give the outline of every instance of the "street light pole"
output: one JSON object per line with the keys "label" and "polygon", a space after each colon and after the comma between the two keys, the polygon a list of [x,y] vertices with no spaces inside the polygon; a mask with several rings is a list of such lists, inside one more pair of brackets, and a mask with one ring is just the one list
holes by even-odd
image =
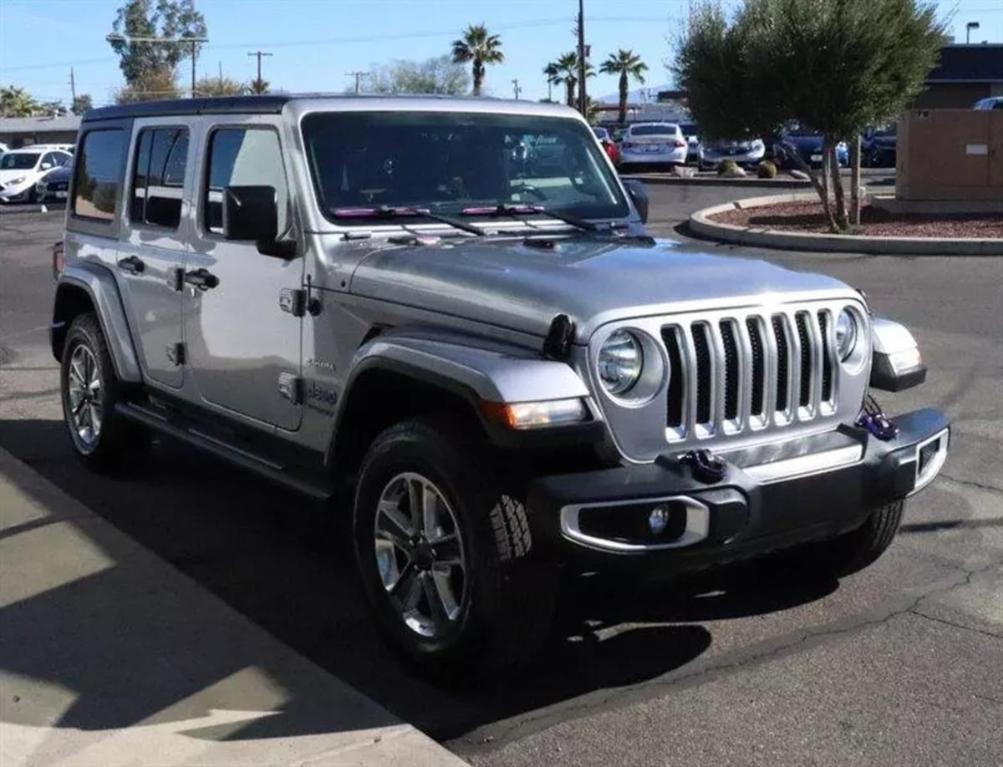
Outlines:
{"label": "street light pole", "polygon": [[979,22],[968,22],[966,25],[966,44],[970,44],[970,37],[972,30],[977,30],[981,27]]}
{"label": "street light pole", "polygon": [[111,33],[106,36],[106,40],[110,43],[123,42],[129,44],[137,42],[156,44],[191,44],[192,67],[191,74],[191,97],[195,99],[197,48],[199,44],[209,42],[207,37],[191,37],[165,38],[150,36],[131,36],[118,33]]}
{"label": "street light pole", "polygon": [[579,87],[579,111],[584,117],[587,112],[586,73],[586,59],[584,27],[584,0],[579,0],[578,31]]}

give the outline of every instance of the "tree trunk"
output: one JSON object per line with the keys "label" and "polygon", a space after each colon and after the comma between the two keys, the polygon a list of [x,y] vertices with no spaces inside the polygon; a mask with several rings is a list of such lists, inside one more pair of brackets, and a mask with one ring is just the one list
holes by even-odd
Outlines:
{"label": "tree trunk", "polygon": [[570,78],[565,81],[566,89],[566,98],[567,106],[571,107],[575,107],[575,89],[576,81]]}
{"label": "tree trunk", "polygon": [[838,231],[830,200],[829,187],[830,180],[829,165],[830,161],[829,146],[828,139],[823,139],[822,155],[821,180],[821,197],[824,211],[830,231],[834,232]]}
{"label": "tree trunk", "polygon": [[626,122],[626,115],[628,95],[628,79],[626,71],[620,73],[619,84],[619,125],[623,126]]}
{"label": "tree trunk", "polygon": [[473,85],[473,96],[481,96],[482,83],[484,71],[482,65],[475,59],[473,63],[472,71]]}
{"label": "tree trunk", "polygon": [[851,174],[851,196],[850,223],[855,226],[859,226],[861,222],[861,201],[860,197],[861,169],[861,137],[857,133],[852,142],[850,148]]}
{"label": "tree trunk", "polygon": [[845,231],[849,227],[844,189],[841,182],[840,173],[840,169],[837,157],[836,142],[832,140],[829,144],[829,149],[830,169],[832,177],[832,182],[835,198],[835,221],[839,231]]}

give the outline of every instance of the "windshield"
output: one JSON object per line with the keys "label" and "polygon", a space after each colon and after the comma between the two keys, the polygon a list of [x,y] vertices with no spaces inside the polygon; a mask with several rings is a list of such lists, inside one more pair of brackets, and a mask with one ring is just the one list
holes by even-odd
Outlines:
{"label": "windshield", "polygon": [[0,157],[0,170],[25,170],[34,168],[40,155],[37,153],[8,153]]}
{"label": "windshield", "polygon": [[442,214],[457,214],[470,207],[506,204],[533,204],[587,218],[610,218],[627,216],[628,208],[606,160],[587,127],[574,120],[544,116],[395,111],[316,113],[303,118],[302,129],[312,176],[324,214],[342,224],[362,224],[366,221],[346,221],[334,214],[337,209],[364,206],[422,208]]}
{"label": "windshield", "polygon": [[630,132],[631,136],[673,135],[675,135],[677,130],[677,126],[673,124],[661,124],[657,125],[640,125],[631,127]]}

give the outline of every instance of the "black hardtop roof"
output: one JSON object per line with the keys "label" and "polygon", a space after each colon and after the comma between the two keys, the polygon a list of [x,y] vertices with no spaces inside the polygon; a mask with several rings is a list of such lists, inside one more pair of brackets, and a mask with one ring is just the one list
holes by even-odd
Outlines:
{"label": "black hardtop roof", "polygon": [[[88,111],[83,118],[84,122],[149,117],[210,114],[279,114],[287,102],[303,99],[329,99],[336,100],[361,99],[384,100],[388,99],[401,100],[413,99],[418,100],[466,100],[462,97],[428,94],[401,96],[389,96],[381,94],[367,94],[353,95],[326,93],[299,93],[295,94],[272,94],[151,101],[102,107]],[[484,102],[484,98],[465,97],[472,101]]]}

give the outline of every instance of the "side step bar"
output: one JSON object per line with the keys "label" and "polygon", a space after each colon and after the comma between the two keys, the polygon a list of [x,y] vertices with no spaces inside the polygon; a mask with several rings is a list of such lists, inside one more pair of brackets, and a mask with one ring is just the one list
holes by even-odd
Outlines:
{"label": "side step bar", "polygon": [[221,458],[231,463],[254,472],[263,477],[318,500],[329,500],[335,493],[334,484],[312,477],[306,477],[300,472],[244,450],[167,417],[135,403],[124,402],[115,405],[116,412],[129,420]]}

